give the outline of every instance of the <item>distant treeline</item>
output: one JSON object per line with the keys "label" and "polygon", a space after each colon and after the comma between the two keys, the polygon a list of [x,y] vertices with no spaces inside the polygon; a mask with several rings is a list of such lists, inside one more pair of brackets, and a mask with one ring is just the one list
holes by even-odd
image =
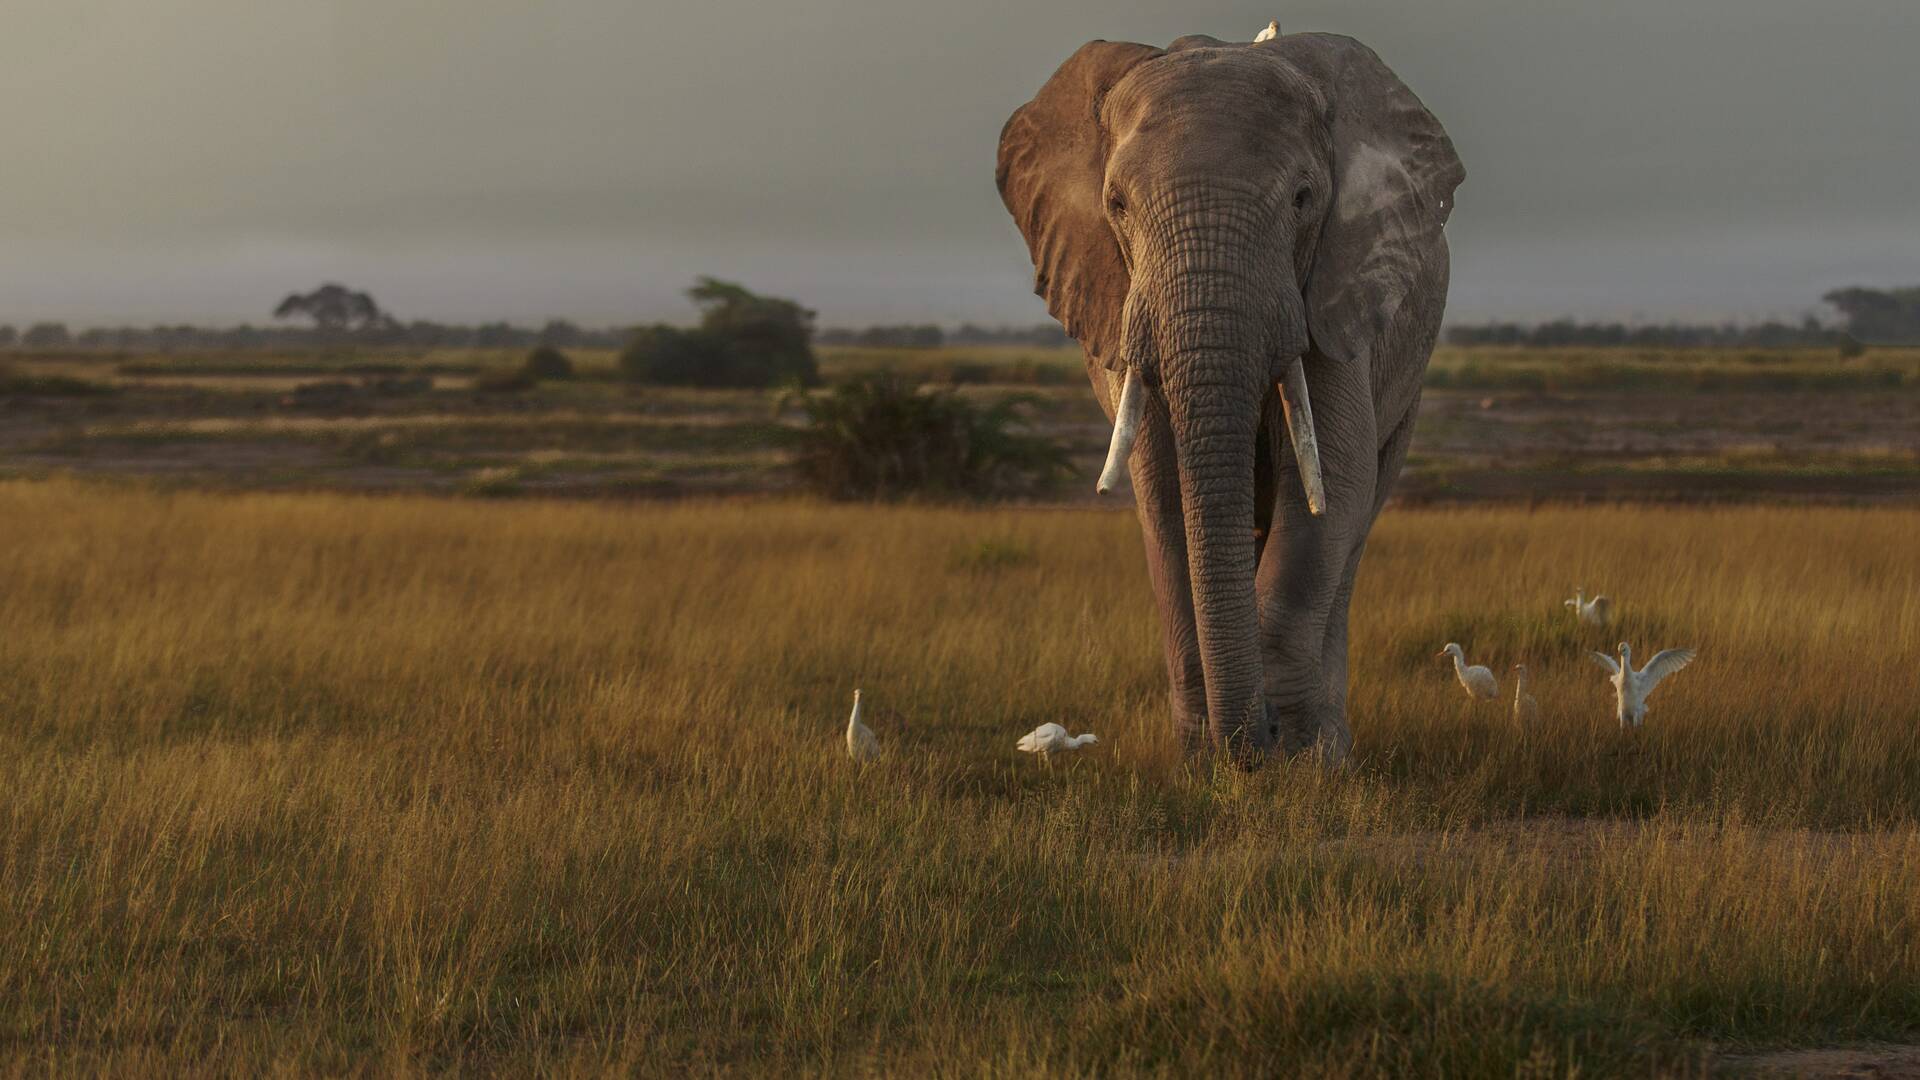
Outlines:
{"label": "distant treeline", "polygon": [[[136,352],[218,350],[305,349],[346,345],[517,350],[544,345],[562,349],[622,349],[635,337],[634,327],[585,328],[564,320],[553,320],[540,327],[515,326],[504,322],[470,325],[386,320],[360,328],[271,326],[204,327],[189,325],[91,328],[74,331],[61,322],[37,322],[23,329],[0,323],[0,347],[45,350],[73,349]],[[969,324],[950,331],[933,324],[826,329],[815,336],[818,344],[905,348],[932,348],[948,345],[1010,345],[1052,347],[1072,343],[1056,323],[1019,327],[985,327]]]}
{"label": "distant treeline", "polygon": [[61,322],[40,322],[18,331],[13,325],[0,325],[0,347],[42,350],[76,349],[136,352],[164,352],[198,350],[304,349],[347,345],[446,348],[527,349],[543,345],[559,348],[621,348],[633,334],[629,328],[586,329],[564,320],[553,320],[540,327],[521,327],[499,322],[474,326],[420,321],[403,323],[392,321],[357,329],[240,326],[220,328],[187,325],[90,328],[74,332]]}
{"label": "distant treeline", "polygon": [[936,324],[875,325],[864,328],[831,327],[818,332],[817,341],[822,345],[898,348],[937,348],[943,346],[1011,345],[1049,348],[1071,344],[1072,340],[1057,323],[1048,322],[1028,326],[1008,327],[983,327],[969,322],[949,332]]}
{"label": "distant treeline", "polygon": [[1539,324],[1499,322],[1450,326],[1445,335],[1450,344],[1467,345],[1703,347],[1757,347],[1838,346],[1849,352],[1863,344],[1920,345],[1920,286],[1889,289],[1852,287],[1830,291],[1821,298],[1844,316],[1844,327],[1829,326],[1810,315],[1798,323],[1771,321],[1755,324],[1683,324],[1633,325],[1616,322],[1580,322],[1565,318]]}
{"label": "distant treeline", "polygon": [[1845,331],[1826,327],[1810,318],[1798,324],[1771,321],[1757,324],[1692,325],[1676,323],[1637,325],[1614,322],[1580,322],[1566,318],[1533,325],[1511,322],[1497,322],[1449,326],[1444,337],[1451,344],[1463,346],[1516,345],[1540,347],[1564,346],[1681,348],[1700,347],[1781,347],[1835,345],[1845,336]]}
{"label": "distant treeline", "polygon": [[[274,311],[277,318],[304,318],[315,325],[211,328],[188,325],[94,328],[74,332],[61,322],[39,321],[22,329],[0,323],[0,348],[142,351],[293,349],[358,345],[434,348],[528,349],[535,347],[625,349],[641,330],[628,327],[586,328],[558,318],[536,328],[497,322],[469,326],[420,320],[402,322],[381,310],[369,295],[330,283],[306,294],[292,294]],[[1844,327],[1831,326],[1810,315],[1799,322],[1726,323],[1718,324],[1583,322],[1566,317],[1543,323],[1497,322],[1451,325],[1445,339],[1454,345],[1585,346],[1633,346],[1654,348],[1839,346],[1846,353],[1863,344],[1920,345],[1920,286],[1889,289],[1853,287],[1831,291],[1821,298],[1844,316]],[[827,328],[812,335],[820,345],[897,348],[990,345],[1048,348],[1072,344],[1058,324],[1048,322],[1030,325],[989,327],[968,323],[950,331],[931,323]]]}

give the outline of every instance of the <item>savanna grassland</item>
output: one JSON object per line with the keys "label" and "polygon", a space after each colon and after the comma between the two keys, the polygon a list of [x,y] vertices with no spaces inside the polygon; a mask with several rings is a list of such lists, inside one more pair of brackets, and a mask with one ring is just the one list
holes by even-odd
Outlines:
{"label": "savanna grassland", "polygon": [[[1126,511],[850,507],[777,500],[657,503],[167,491],[61,479],[0,483],[0,1050],[8,1072],[893,1073],[911,1075],[1690,1075],[1721,1067],[1728,1052],[1920,1038],[1920,511],[1765,506],[1391,509],[1376,531],[1353,612],[1355,763],[1342,773],[1289,762],[1251,773],[1179,758],[1164,725],[1164,679],[1135,523]],[[1626,637],[1641,650],[1688,644],[1701,658],[1660,688],[1645,730],[1616,731],[1602,674],[1582,654]],[[1484,663],[1533,665],[1542,724],[1517,731],[1502,707],[1471,706],[1433,652],[1450,639]],[[1049,769],[1012,751],[1018,734],[1049,719],[1100,733],[1102,745]],[[838,741],[854,686],[888,755],[857,768]],[[1582,632],[1556,603],[1576,582],[1616,597],[1617,626]]]}

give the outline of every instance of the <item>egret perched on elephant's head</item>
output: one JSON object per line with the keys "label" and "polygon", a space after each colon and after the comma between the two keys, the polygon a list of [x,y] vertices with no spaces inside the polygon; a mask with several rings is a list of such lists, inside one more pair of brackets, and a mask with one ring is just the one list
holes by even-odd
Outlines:
{"label": "egret perched on elephant's head", "polygon": [[1441,321],[1449,273],[1444,227],[1464,170],[1442,125],[1372,51],[1348,37],[1293,33],[1250,45],[1189,36],[1165,48],[1098,40],[1081,47],[1009,121],[1002,132],[996,180],[1034,260],[1036,292],[1082,347],[1101,406],[1117,419],[1102,490],[1131,477],[1164,631],[1175,723],[1193,746],[1209,740],[1244,760],[1314,746],[1336,761],[1346,754],[1347,608],[1362,547],[1406,455],[1425,367]]}

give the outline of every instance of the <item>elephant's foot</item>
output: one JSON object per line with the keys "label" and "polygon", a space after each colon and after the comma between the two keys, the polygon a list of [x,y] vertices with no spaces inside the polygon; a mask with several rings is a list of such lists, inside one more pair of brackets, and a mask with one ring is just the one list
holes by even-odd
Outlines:
{"label": "elephant's foot", "polygon": [[1203,694],[1198,703],[1189,700],[1189,696],[1174,690],[1170,695],[1171,716],[1173,728],[1184,753],[1190,756],[1203,752],[1211,745],[1210,730]]}
{"label": "elephant's foot", "polygon": [[1352,740],[1351,732],[1338,704],[1328,701],[1286,704],[1269,700],[1267,704],[1267,720],[1274,753],[1289,757],[1310,754],[1323,763],[1336,766],[1343,765],[1350,755]]}
{"label": "elephant's foot", "polygon": [[1314,750],[1322,764],[1334,768],[1346,767],[1350,759],[1353,740],[1351,730],[1344,716],[1336,711],[1322,718],[1320,732]]}

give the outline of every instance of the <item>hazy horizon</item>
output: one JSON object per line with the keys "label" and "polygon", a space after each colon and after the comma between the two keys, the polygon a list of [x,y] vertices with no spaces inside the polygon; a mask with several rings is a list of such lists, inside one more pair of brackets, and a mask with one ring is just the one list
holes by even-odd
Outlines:
{"label": "hazy horizon", "polygon": [[1449,232],[1455,258],[1450,320],[1579,318],[1748,320],[1811,313],[1830,287],[1919,282],[1920,68],[1920,6],[1898,0],[1681,0],[1548,9],[1516,0],[1189,4],[1178,14],[1139,0],[757,6],[728,0],[661,13],[604,0],[575,0],[534,10],[502,0],[430,0],[401,7],[355,0],[296,9],[237,0],[185,0],[166,9],[125,0],[22,0],[0,51],[0,137],[15,165],[0,192],[0,322],[265,324],[281,296],[332,279],[369,291],[400,318],[531,323],[555,316],[594,326],[692,317],[681,291],[699,273],[734,279],[817,308],[823,325],[910,321],[1016,324],[1044,320],[1022,245],[991,184],[999,126],[1083,40],[1100,37],[1162,43],[1189,32],[1244,39],[1277,14],[1285,29],[1348,32],[1379,50],[1449,127],[1469,170]]}

